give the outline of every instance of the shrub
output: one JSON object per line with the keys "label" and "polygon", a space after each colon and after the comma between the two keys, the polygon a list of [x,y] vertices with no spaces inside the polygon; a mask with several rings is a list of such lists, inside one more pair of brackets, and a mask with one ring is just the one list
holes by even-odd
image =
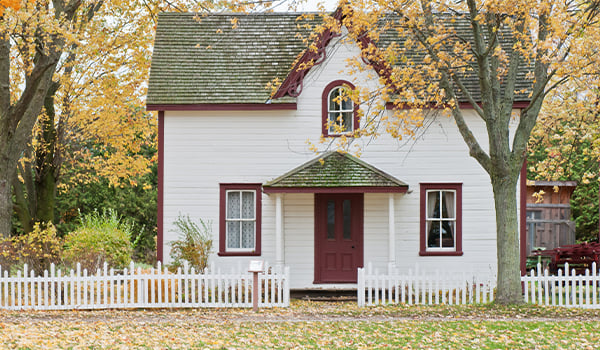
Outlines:
{"label": "shrub", "polygon": [[180,213],[174,224],[177,228],[171,231],[180,232],[180,238],[170,243],[171,247],[170,257],[174,260],[170,266],[172,270],[182,266],[184,261],[187,261],[191,267],[193,267],[198,271],[202,271],[207,267],[208,259],[213,244],[212,235],[212,221],[206,222],[200,219],[200,225],[191,220],[189,215],[183,216]]}
{"label": "shrub", "polygon": [[0,263],[1,273],[3,277],[5,271],[10,271],[13,266],[18,263],[18,254],[16,248],[14,244],[13,239],[9,238],[0,238]]}
{"label": "shrub", "polygon": [[35,223],[33,231],[28,234],[13,237],[0,241],[0,264],[4,269],[13,270],[27,264],[29,270],[33,270],[38,275],[42,275],[44,270],[49,270],[52,263],[57,264],[61,263],[62,246],[55,227],[52,223],[45,224]]}
{"label": "shrub", "polygon": [[88,269],[88,271],[95,271],[103,266],[106,261],[110,267],[119,269],[127,266],[131,260],[132,250],[130,239],[132,229],[130,223],[122,221],[120,216],[113,210],[104,210],[102,215],[96,212],[83,216],[80,224],[76,230],[68,234],[65,238],[65,248],[64,255],[66,263],[73,267],[80,262],[82,269]]}
{"label": "shrub", "polygon": [[32,232],[28,234],[14,237],[14,241],[21,263],[25,263],[39,275],[43,274],[43,270],[49,270],[52,263],[57,264],[61,262],[62,249],[62,245],[57,235],[56,227],[52,223],[44,224],[36,223]]}

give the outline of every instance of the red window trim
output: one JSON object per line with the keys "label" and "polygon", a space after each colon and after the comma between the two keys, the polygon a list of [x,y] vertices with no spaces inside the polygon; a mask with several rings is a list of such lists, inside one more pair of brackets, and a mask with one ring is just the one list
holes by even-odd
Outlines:
{"label": "red window trim", "polygon": [[[419,256],[463,256],[462,245],[462,183],[420,183],[420,247]],[[427,251],[427,244],[426,218],[426,190],[456,190],[456,223],[455,242],[456,249],[453,251]]]}
{"label": "red window trim", "polygon": [[[336,87],[345,85],[354,90],[355,86],[351,82],[344,80],[336,80],[331,82],[324,88],[322,96],[322,135],[326,137],[339,137],[344,134],[334,134],[330,135],[328,129],[327,125],[328,121],[328,99],[329,93],[332,89]],[[358,114],[359,104],[354,102],[353,123],[353,129],[356,130],[360,127],[359,122]],[[352,135],[351,133],[346,135],[347,137]]]}
{"label": "red window trim", "polygon": [[[248,184],[232,183],[221,183],[220,186],[219,221],[219,256],[261,256],[261,232],[262,210],[262,184],[258,184],[252,183]],[[226,246],[226,226],[225,222],[226,214],[226,192],[229,190],[252,190],[256,191],[256,201],[255,205],[256,224],[255,250],[246,252],[227,251]]]}

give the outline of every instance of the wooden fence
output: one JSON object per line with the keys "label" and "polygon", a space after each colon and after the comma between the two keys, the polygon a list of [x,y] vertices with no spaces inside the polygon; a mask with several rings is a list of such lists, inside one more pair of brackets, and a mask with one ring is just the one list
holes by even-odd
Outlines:
{"label": "wooden fence", "polygon": [[402,303],[409,304],[459,304],[484,303],[493,301],[494,296],[495,280],[478,281],[471,274],[463,273],[450,273],[439,271],[431,273],[419,272],[418,267],[403,274],[397,269],[390,266],[387,273],[373,272],[372,265],[367,263],[366,268],[359,268],[357,293],[359,306]]}
{"label": "wooden fence", "polygon": [[[25,266],[24,270],[12,275],[0,268],[0,309],[18,310],[23,309],[45,310],[74,309],[147,308],[226,307],[252,307],[254,296],[252,292],[253,274],[241,269],[227,273],[212,267],[201,273],[194,271],[186,266],[175,273],[170,273],[159,264],[156,269],[135,269],[132,262],[130,267],[118,272],[106,266],[91,276],[86,269],[81,271],[80,266],[65,275],[52,264],[50,271],[46,270],[42,276],[37,276]],[[289,268],[277,269],[266,266],[265,273],[259,273],[258,307],[282,307],[289,306]]]}
{"label": "wooden fence", "polygon": [[569,265],[565,264],[564,275],[563,270],[559,269],[557,275],[550,275],[548,270],[542,268],[541,264],[538,264],[537,269],[532,269],[529,275],[521,278],[524,285],[524,297],[526,302],[541,305],[587,308],[592,308],[596,309],[600,308],[600,295],[599,291],[600,283],[600,276],[596,264],[593,263],[591,269],[587,269],[584,274],[577,275],[574,269],[569,270]]}

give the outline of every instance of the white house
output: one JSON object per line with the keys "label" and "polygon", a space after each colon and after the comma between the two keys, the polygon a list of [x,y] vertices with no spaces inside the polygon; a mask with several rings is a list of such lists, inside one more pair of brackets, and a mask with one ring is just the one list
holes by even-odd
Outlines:
{"label": "white house", "polygon": [[[467,148],[451,118],[439,116],[426,120],[427,128],[415,139],[400,141],[385,135],[374,140],[353,140],[364,148],[360,158],[324,147],[319,154],[310,150],[306,140],[317,141],[322,135],[327,138],[362,127],[356,111],[366,106],[335,100],[336,95],[353,86],[377,86],[376,73],[346,73],[346,59],[361,55],[356,43],[342,43],[340,37],[330,32],[323,33],[317,40],[318,52],[307,53],[294,63],[306,46],[296,35],[298,14],[284,13],[262,14],[221,14],[198,18],[194,14],[164,13],[159,16],[148,91],[147,109],[159,111],[159,133],[158,260],[169,261],[169,243],[178,237],[171,224],[181,214],[212,221],[216,249],[210,259],[221,266],[248,264],[249,260],[260,258],[273,264],[290,266],[292,289],[354,288],[357,277],[356,269],[369,261],[382,270],[391,264],[401,268],[447,269],[466,270],[479,275],[496,274],[496,231],[492,189],[488,175],[468,153]],[[467,120],[476,137],[485,141],[486,127],[475,114],[467,112]],[[274,96],[264,87],[276,77],[283,83]],[[311,58],[317,63],[311,69],[301,69],[301,63]],[[325,127],[333,115],[339,125],[338,129]],[[525,97],[515,108],[527,105]]]}

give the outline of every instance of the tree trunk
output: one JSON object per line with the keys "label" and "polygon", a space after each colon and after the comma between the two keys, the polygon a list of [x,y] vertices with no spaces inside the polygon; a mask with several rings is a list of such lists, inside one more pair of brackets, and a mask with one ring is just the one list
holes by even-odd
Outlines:
{"label": "tree trunk", "polygon": [[37,222],[54,222],[55,197],[57,181],[56,148],[57,143],[56,116],[54,105],[56,92],[60,85],[58,82],[53,82],[46,96],[44,103],[46,114],[41,121],[41,131],[38,137],[38,145],[35,151],[36,157],[35,185],[36,189],[36,211],[34,215]]}
{"label": "tree trunk", "polygon": [[[0,166],[0,236],[5,238],[9,236],[11,232],[11,218],[13,210],[12,211],[13,206],[11,194],[12,192],[10,181],[6,180],[10,178],[9,168],[4,165]],[[4,162],[5,157],[0,156],[0,157]],[[7,162],[4,164],[8,164],[8,160]]]}
{"label": "tree trunk", "polygon": [[523,298],[521,292],[519,234],[517,217],[517,187],[518,177],[509,175],[503,177],[490,175],[494,194],[494,199],[496,216],[497,236],[497,249],[498,269],[496,302],[500,304],[514,304],[523,303]]}
{"label": "tree trunk", "polygon": [[[13,214],[12,191],[12,184],[16,175],[18,161],[31,139],[34,126],[40,113],[59,60],[63,52],[66,40],[60,30],[48,32],[40,29],[34,41],[35,55],[30,66],[26,69],[17,73],[25,75],[24,89],[15,103],[11,103],[10,79],[11,55],[11,43],[9,34],[0,36],[0,234],[4,236],[10,235],[11,225],[11,219]],[[55,11],[54,18],[49,20],[55,20],[57,25],[68,31],[74,21],[76,12],[83,3],[79,0],[69,0],[67,1],[53,1],[52,5]],[[103,1],[92,2],[93,7],[100,7]],[[28,22],[20,25],[30,25]]]}

